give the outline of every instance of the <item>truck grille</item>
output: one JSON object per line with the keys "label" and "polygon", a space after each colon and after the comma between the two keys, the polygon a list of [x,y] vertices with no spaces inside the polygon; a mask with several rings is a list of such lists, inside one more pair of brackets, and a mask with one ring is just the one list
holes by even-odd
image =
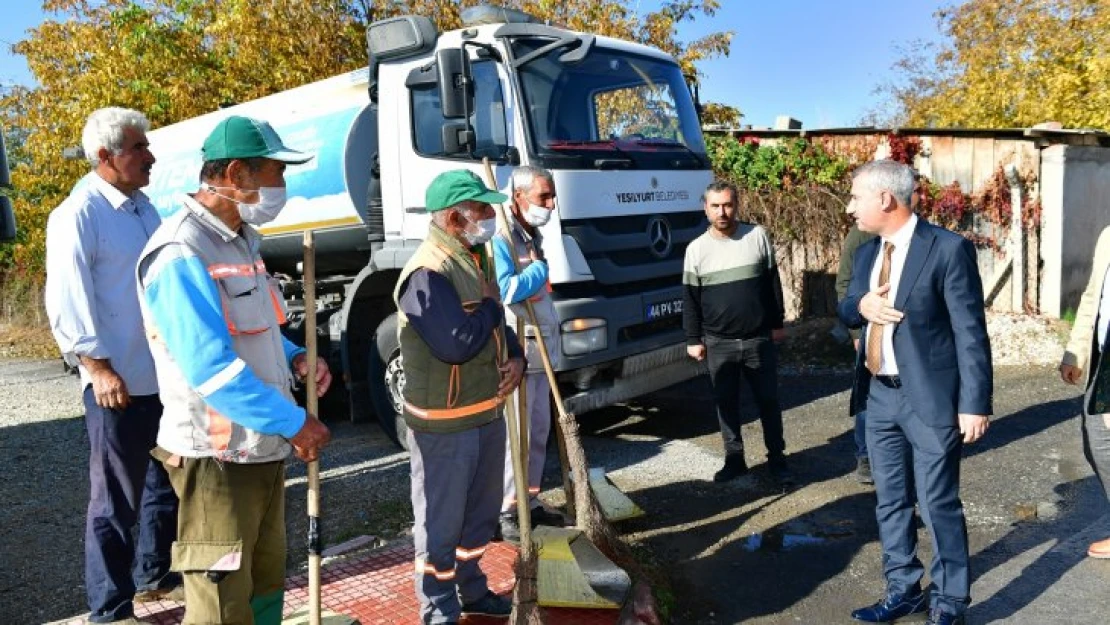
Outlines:
{"label": "truck grille", "polygon": [[[702,210],[676,213],[628,215],[624,216],[575,220],[567,220],[562,223],[564,233],[572,237],[579,246],[597,282],[604,286],[649,282],[671,278],[670,284],[679,283],[686,246],[705,231],[708,222]],[[669,239],[669,245],[664,245],[660,238],[660,228]]]}

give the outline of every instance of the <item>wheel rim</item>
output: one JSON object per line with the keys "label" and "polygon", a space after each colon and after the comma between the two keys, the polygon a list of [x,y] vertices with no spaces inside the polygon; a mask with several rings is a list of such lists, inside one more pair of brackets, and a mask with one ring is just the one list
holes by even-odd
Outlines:
{"label": "wheel rim", "polygon": [[392,354],[388,362],[385,373],[385,381],[386,387],[389,391],[390,401],[396,414],[401,414],[403,407],[403,391],[405,383],[405,376],[402,364],[402,360],[399,350]]}

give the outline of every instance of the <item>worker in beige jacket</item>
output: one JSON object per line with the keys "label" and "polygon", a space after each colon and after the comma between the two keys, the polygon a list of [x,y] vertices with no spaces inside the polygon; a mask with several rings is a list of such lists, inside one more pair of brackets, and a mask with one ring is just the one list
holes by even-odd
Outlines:
{"label": "worker in beige jacket", "polygon": [[[1110,501],[1110,357],[1107,353],[1108,324],[1110,324],[1110,280],[1108,274],[1110,267],[1110,226],[1101,233],[1096,246],[1089,281],[1081,299],[1068,344],[1059,368],[1062,379],[1069,384],[1084,382],[1083,420],[1082,427],[1084,453],[1103,487],[1106,496]],[[1110,537],[1090,544],[1088,555],[1093,558],[1110,559]]]}

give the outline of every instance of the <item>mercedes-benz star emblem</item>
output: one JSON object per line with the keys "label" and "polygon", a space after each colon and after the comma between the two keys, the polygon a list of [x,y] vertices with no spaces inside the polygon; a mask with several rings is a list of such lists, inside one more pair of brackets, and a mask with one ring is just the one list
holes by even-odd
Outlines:
{"label": "mercedes-benz star emblem", "polygon": [[673,246],[671,229],[667,220],[661,216],[654,216],[649,219],[647,229],[649,251],[658,258],[663,259],[669,256]]}

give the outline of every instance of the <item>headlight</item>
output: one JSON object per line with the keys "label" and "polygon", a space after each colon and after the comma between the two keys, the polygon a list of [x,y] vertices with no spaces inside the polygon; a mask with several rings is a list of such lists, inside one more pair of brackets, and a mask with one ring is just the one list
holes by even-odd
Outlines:
{"label": "headlight", "polygon": [[607,349],[607,324],[605,320],[593,318],[567,320],[561,324],[563,353],[568,356],[579,355]]}

